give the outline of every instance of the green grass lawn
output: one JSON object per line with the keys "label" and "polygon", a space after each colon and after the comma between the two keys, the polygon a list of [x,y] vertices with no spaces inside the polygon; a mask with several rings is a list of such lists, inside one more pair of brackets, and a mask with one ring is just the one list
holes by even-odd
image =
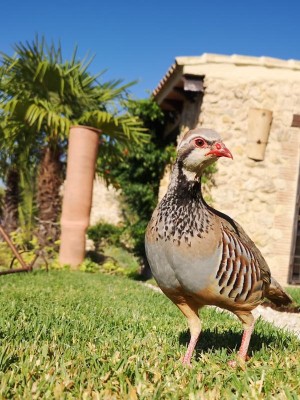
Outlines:
{"label": "green grass lawn", "polygon": [[258,321],[250,348],[250,360],[245,368],[230,369],[227,365],[240,341],[241,325],[227,314],[208,309],[203,311],[203,330],[192,369],[181,366],[180,357],[184,354],[189,337],[184,319],[178,309],[165,297],[144,287],[139,283],[125,278],[96,274],[74,273],[57,271],[0,277],[0,399],[212,399],[298,399],[300,394],[300,343],[295,337],[276,329],[262,321]]}
{"label": "green grass lawn", "polygon": [[295,303],[297,303],[300,307],[300,288],[291,287],[286,289],[287,291],[292,297]]}

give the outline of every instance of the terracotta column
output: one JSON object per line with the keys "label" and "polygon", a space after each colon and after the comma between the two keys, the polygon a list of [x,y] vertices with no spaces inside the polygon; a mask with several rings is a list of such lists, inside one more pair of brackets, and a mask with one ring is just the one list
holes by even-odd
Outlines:
{"label": "terracotta column", "polygon": [[92,127],[78,126],[73,126],[70,130],[68,150],[67,169],[66,179],[64,191],[61,222],[61,241],[59,259],[61,264],[69,264],[74,270],[84,260],[85,254],[85,238],[86,230],[89,224],[90,215],[92,200],[93,185],[95,173],[95,167],[99,144],[99,138],[101,131]]}
{"label": "terracotta column", "polygon": [[248,119],[248,127],[247,150],[247,156],[252,159],[258,161],[263,161],[265,156],[266,147],[267,145],[271,127],[273,113],[269,110],[265,109],[259,109],[253,108],[249,110]]}

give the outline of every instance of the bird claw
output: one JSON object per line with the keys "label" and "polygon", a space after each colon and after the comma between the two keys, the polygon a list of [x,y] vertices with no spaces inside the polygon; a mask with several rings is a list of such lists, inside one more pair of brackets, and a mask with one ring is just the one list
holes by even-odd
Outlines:
{"label": "bird claw", "polygon": [[189,362],[182,362],[182,365],[185,367],[192,369],[192,364]]}
{"label": "bird claw", "polygon": [[250,359],[247,357],[246,359],[239,357],[238,356],[236,360],[232,360],[228,361],[228,366],[233,367],[231,368],[235,368],[239,367],[244,370],[245,370],[245,368],[246,360]]}
{"label": "bird claw", "polygon": [[230,360],[229,362],[228,360],[228,365],[233,368],[236,368],[237,366],[237,361],[235,360]]}
{"label": "bird claw", "polygon": [[191,364],[190,360],[189,360],[184,357],[182,357],[180,361],[181,361],[181,364],[185,367],[192,368],[192,364]]}

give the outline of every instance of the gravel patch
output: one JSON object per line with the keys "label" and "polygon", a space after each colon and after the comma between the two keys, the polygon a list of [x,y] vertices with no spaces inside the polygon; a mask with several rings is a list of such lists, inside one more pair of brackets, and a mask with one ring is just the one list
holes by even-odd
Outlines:
{"label": "gravel patch", "polygon": [[269,307],[258,306],[255,310],[252,311],[255,318],[262,317],[266,321],[281,329],[289,331],[296,335],[300,340],[300,314],[285,312],[277,311]]}

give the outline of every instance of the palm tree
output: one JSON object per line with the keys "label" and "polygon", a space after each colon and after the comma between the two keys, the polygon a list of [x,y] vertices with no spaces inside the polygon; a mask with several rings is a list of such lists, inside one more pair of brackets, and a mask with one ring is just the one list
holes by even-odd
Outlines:
{"label": "palm tree", "polygon": [[18,228],[22,228],[20,232],[24,240],[24,245],[28,244],[31,238],[36,214],[34,195],[38,159],[36,150],[32,148],[27,138],[30,137],[30,131],[26,131],[27,127],[19,124],[19,129],[22,134],[18,134],[18,141],[15,128],[11,126],[9,130],[6,123],[2,112],[0,115],[0,178],[5,184],[5,188],[1,206],[1,223],[7,233],[11,233]]}
{"label": "palm tree", "polygon": [[26,153],[26,149],[29,150],[29,146],[20,139],[19,143],[10,137],[10,133],[4,124],[3,117],[1,113],[0,124],[0,178],[6,185],[3,198],[1,214],[1,223],[7,233],[11,233],[17,229],[20,223],[19,214],[22,213],[22,201],[23,195],[22,180],[24,177],[25,168],[32,170],[30,158]]}
{"label": "palm tree", "polygon": [[2,214],[3,215],[2,224],[7,233],[11,233],[11,232],[16,230],[18,226],[18,218],[19,196],[19,172],[17,168],[13,167],[7,170],[6,179],[6,183],[7,187],[4,194]]}
{"label": "palm tree", "polygon": [[99,84],[99,79],[103,74],[91,75],[87,70],[92,60],[82,61],[77,59],[76,48],[70,61],[63,61],[61,47],[52,45],[48,47],[44,39],[39,41],[38,37],[31,43],[20,43],[14,46],[15,55],[11,56],[2,53],[2,60],[0,80],[0,110],[5,122],[5,127],[12,133],[5,139],[9,144],[21,142],[30,143],[32,151],[39,160],[37,201],[39,224],[39,237],[42,245],[51,238],[52,242],[58,238],[58,220],[61,202],[59,192],[63,177],[63,170],[62,159],[65,153],[70,126],[79,124],[88,125],[101,129],[103,133],[102,138],[107,144],[104,148],[110,151],[124,142],[128,147],[145,139],[144,130],[138,118],[120,112],[126,103],[128,87],[133,84],[122,85],[120,81],[111,81]]}

